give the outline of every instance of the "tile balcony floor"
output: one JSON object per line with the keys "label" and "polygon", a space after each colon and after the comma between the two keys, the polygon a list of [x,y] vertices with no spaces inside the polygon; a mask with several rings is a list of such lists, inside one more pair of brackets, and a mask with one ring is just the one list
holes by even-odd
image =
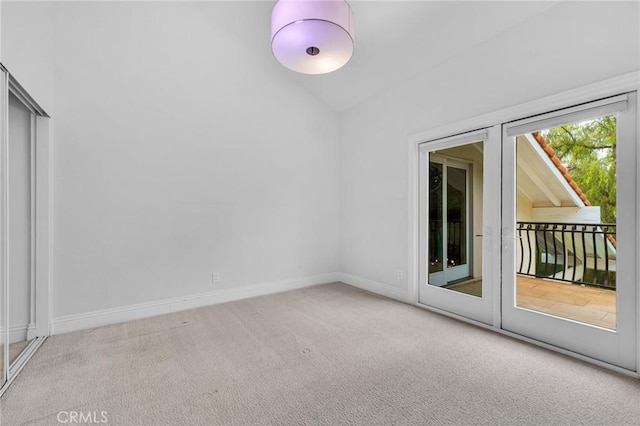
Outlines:
{"label": "tile balcony floor", "polygon": [[[612,290],[585,286],[525,276],[517,276],[517,305],[520,307],[582,322],[614,330],[616,329],[616,291]],[[478,296],[481,294],[482,279],[450,286],[448,289]]]}

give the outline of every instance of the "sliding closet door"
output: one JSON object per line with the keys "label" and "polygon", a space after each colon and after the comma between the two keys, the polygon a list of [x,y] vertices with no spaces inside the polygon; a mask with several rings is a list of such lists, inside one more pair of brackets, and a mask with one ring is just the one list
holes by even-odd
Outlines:
{"label": "sliding closet door", "polygon": [[8,313],[7,258],[7,236],[6,206],[8,175],[7,165],[8,113],[8,93],[9,77],[4,68],[0,67],[0,234],[1,238],[0,243],[0,390],[5,385],[8,379],[9,355],[9,349],[7,343],[9,340],[8,333]]}
{"label": "sliding closet door", "polygon": [[0,139],[0,272],[0,395],[6,390],[48,335],[49,321],[49,235],[50,211],[49,186],[50,158],[48,120],[47,115],[16,80],[0,65],[2,76],[0,95],[0,124],[1,128]]}
{"label": "sliding closet door", "polygon": [[630,93],[580,106],[504,125],[503,144],[503,203],[502,327],[510,331],[631,370],[636,370],[637,327],[638,197],[637,163],[638,159],[636,93]]}
{"label": "sliding closet door", "polygon": [[34,319],[35,291],[33,272],[33,227],[34,218],[32,204],[33,189],[32,184],[32,141],[35,130],[35,115],[15,95],[9,93],[9,121],[8,156],[9,163],[8,178],[8,256],[9,266],[8,270],[9,302],[9,364],[13,365],[20,355],[27,347],[34,336],[35,323]]}

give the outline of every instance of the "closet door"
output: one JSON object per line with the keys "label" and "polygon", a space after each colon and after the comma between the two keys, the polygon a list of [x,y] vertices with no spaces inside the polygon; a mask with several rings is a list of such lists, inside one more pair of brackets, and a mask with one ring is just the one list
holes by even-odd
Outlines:
{"label": "closet door", "polygon": [[29,108],[11,92],[9,98],[8,125],[8,233],[8,290],[9,312],[9,361],[10,369],[35,336],[35,285],[33,273],[34,266],[32,253],[33,247],[34,228],[33,201],[32,156],[35,121],[35,116]]}
{"label": "closet door", "polygon": [[0,356],[0,390],[5,385],[8,379],[9,355],[9,349],[7,343],[9,340],[8,319],[7,252],[7,214],[6,210],[7,202],[7,192],[6,187],[8,182],[7,169],[6,165],[8,164],[7,158],[8,120],[8,74],[4,68],[0,67],[0,234],[1,238],[0,243]]}
{"label": "closet door", "polygon": [[631,370],[636,370],[637,322],[638,203],[636,93],[631,93],[503,125],[502,276],[502,328],[516,333]]}
{"label": "closet door", "polygon": [[49,263],[50,241],[49,234],[50,212],[49,184],[50,164],[48,116],[0,63],[0,113],[0,334],[0,396],[5,391],[46,338],[49,331]]}

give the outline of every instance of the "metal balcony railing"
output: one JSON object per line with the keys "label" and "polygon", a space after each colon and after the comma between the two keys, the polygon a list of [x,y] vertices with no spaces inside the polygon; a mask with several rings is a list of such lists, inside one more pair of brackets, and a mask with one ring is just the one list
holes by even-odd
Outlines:
{"label": "metal balcony railing", "polygon": [[539,278],[546,278],[578,284],[593,286],[610,289],[616,289],[616,263],[617,259],[616,242],[616,224],[559,223],[527,222],[517,222],[516,228],[518,244],[517,273],[521,275],[533,276]]}

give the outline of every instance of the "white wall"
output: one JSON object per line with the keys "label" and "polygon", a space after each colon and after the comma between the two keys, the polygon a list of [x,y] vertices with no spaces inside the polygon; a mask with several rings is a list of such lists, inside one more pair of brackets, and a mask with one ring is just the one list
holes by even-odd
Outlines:
{"label": "white wall", "polygon": [[[338,116],[290,81],[287,72],[271,56],[269,45],[269,3],[176,3],[154,2],[119,3],[72,2],[55,4],[55,109],[53,197],[53,317],[57,317],[297,277],[336,272],[339,265],[339,201]],[[221,282],[211,283],[211,273],[220,272]]]}
{"label": "white wall", "polygon": [[[637,70],[640,62],[638,32],[639,25],[639,3],[562,3],[488,41],[477,45],[418,78],[403,83],[343,113],[341,133],[341,268],[343,272],[401,289],[407,289],[406,272],[408,244],[407,237],[407,142],[410,135],[605,79]],[[404,272],[399,279],[398,270]]]}
{"label": "white wall", "polygon": [[0,61],[36,101],[49,115],[53,115],[53,93],[54,89],[53,78],[53,2],[45,1],[11,1],[1,0],[0,5],[0,38],[1,42]]}

